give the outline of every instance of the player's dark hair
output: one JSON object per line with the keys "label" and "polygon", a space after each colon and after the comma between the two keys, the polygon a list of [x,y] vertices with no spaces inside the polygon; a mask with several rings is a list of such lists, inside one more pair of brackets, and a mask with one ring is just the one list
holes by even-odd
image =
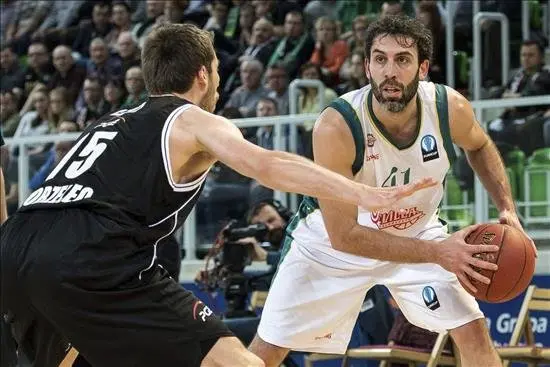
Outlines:
{"label": "player's dark hair", "polygon": [[142,70],[145,83],[150,94],[185,93],[191,88],[194,80],[202,66],[205,66],[208,72],[212,72],[211,64],[215,57],[211,33],[203,30],[191,24],[164,24],[155,28],[148,36],[145,42],[142,53]]}
{"label": "player's dark hair", "polygon": [[433,42],[430,30],[423,25],[420,21],[403,15],[397,16],[388,16],[381,18],[370,24],[367,31],[365,50],[366,58],[370,61],[372,45],[375,39],[379,36],[392,36],[400,46],[409,48],[410,47],[416,46],[418,52],[419,64],[426,60],[431,60],[433,49]]}

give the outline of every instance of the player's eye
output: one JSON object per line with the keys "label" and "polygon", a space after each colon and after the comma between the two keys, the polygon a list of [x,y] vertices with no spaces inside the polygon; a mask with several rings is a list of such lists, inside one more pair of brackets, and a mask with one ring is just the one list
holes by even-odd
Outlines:
{"label": "player's eye", "polygon": [[385,57],[384,57],[380,55],[375,57],[375,61],[378,63],[384,63],[385,61]]}
{"label": "player's eye", "polygon": [[402,56],[398,58],[398,63],[403,64],[405,64],[409,62],[409,59],[407,57],[403,56]]}

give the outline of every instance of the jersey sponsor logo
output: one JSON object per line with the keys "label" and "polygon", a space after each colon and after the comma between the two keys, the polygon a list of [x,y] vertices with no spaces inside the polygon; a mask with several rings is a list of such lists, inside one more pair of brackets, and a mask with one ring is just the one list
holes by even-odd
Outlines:
{"label": "jersey sponsor logo", "polygon": [[328,333],[322,336],[319,336],[314,338],[315,340],[330,339],[328,340],[332,339],[332,333]]}
{"label": "jersey sponsor logo", "polygon": [[378,153],[372,153],[374,154],[366,155],[366,160],[367,162],[372,160],[376,160],[380,159],[380,154]]}
{"label": "jersey sponsor logo", "polygon": [[383,212],[371,212],[371,219],[377,226],[380,230],[392,227],[399,230],[404,230],[410,227],[416,223],[419,219],[425,216],[424,212],[417,209],[417,207],[413,207],[404,209],[396,210],[391,210]]}
{"label": "jersey sponsor logo", "polygon": [[[211,309],[200,301],[196,301],[193,307],[193,319],[197,321],[197,317],[201,319],[203,321],[201,322],[206,322],[206,318],[212,315],[213,313]],[[197,311],[200,305],[202,305],[203,306],[202,310],[197,313]]]}
{"label": "jersey sponsor logo", "polygon": [[423,162],[427,162],[439,158],[439,155],[437,145],[437,141],[433,135],[425,135],[421,140],[421,150]]}
{"label": "jersey sponsor logo", "polygon": [[437,295],[433,287],[429,286],[425,286],[427,287],[424,287],[422,293],[422,297],[423,299],[425,304],[429,309],[434,310],[438,309],[440,306]]}
{"label": "jersey sponsor logo", "polygon": [[92,188],[83,186],[78,184],[69,184],[71,185],[55,186],[49,186],[41,187],[36,190],[27,198],[23,204],[23,206],[27,206],[35,204],[48,204],[71,203],[87,199],[93,196],[94,191]]}
{"label": "jersey sponsor logo", "polygon": [[369,147],[373,147],[376,140],[376,139],[373,134],[369,133],[367,135],[367,146]]}

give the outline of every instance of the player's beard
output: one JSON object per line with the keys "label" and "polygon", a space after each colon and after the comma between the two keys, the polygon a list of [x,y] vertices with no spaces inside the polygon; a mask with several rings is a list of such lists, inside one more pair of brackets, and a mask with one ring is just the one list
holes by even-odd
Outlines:
{"label": "player's beard", "polygon": [[[370,83],[374,96],[378,102],[390,112],[397,113],[403,111],[408,104],[410,102],[417,92],[419,81],[419,74],[417,70],[414,80],[406,86],[394,80],[388,79],[383,82],[379,85],[371,78]],[[386,86],[390,86],[398,88],[401,90],[401,98],[385,98],[383,95],[383,90]]]}
{"label": "player's beard", "polygon": [[212,76],[209,77],[209,82],[207,91],[205,95],[200,102],[199,106],[203,109],[209,112],[213,113],[215,109],[218,98],[217,92],[217,88],[214,84]]}

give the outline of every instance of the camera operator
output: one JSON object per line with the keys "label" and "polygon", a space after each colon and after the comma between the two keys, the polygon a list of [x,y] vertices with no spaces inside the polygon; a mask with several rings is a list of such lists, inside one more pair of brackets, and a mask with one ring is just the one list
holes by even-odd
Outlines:
{"label": "camera operator", "polygon": [[275,268],[280,260],[280,252],[284,236],[284,233],[287,223],[292,215],[289,210],[283,207],[278,201],[272,200],[260,202],[252,207],[249,211],[246,219],[249,224],[262,224],[266,226],[268,231],[265,237],[265,242],[262,243],[254,237],[243,238],[237,242],[247,244],[251,244],[250,249],[250,256],[253,261],[258,261],[265,262]]}

